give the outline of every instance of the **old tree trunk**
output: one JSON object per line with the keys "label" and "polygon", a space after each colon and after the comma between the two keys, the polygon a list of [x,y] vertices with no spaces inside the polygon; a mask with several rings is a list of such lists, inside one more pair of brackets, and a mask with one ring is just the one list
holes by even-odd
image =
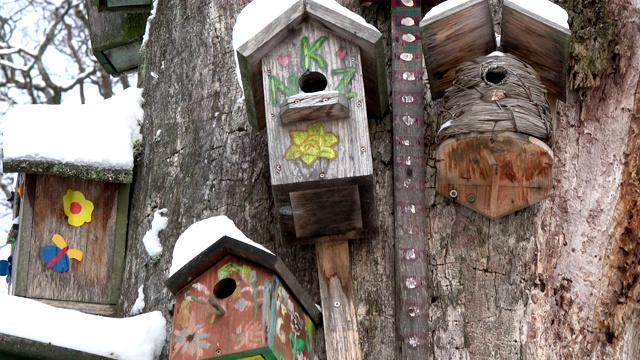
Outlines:
{"label": "old tree trunk", "polygon": [[[552,147],[556,157],[553,198],[494,222],[435,195],[433,170],[427,172],[428,271],[423,277],[429,285],[429,345],[422,355],[424,359],[578,359],[591,358],[640,359],[640,212],[639,207],[640,93],[637,88],[640,70],[640,3],[636,0],[564,0],[559,3],[569,11],[572,34],[571,85],[566,104],[559,104]],[[144,147],[137,164],[128,235],[127,260],[120,303],[122,314],[129,313],[140,285],[145,284],[146,311],[158,309],[171,321],[174,298],[164,286],[175,240],[193,222],[222,213],[231,218],[249,237],[275,251],[318,303],[320,298],[313,246],[285,247],[280,239],[271,196],[265,131],[257,132],[248,123],[235,74],[231,38],[236,16],[248,1],[160,1],[143,57],[141,72],[145,100]],[[391,117],[387,114],[383,119],[370,119],[380,233],[376,238],[350,242],[357,317],[364,359],[402,359],[395,340],[397,327],[395,302],[392,144]],[[158,262],[151,262],[140,241],[150,226],[155,209],[168,208],[169,226],[159,234],[165,252]],[[384,33],[389,64],[391,44],[389,4],[377,4],[363,9],[356,0],[341,0]],[[438,125],[434,116],[427,116],[426,139],[429,169],[433,169],[434,136]],[[319,359],[325,358],[322,335],[318,339]],[[427,114],[436,114],[440,103],[429,103]],[[161,358],[167,359],[171,349],[166,345]]]}

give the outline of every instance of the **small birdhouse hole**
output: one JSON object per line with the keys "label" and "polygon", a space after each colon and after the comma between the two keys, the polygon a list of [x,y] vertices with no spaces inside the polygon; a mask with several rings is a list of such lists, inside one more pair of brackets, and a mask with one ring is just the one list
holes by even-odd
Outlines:
{"label": "small birdhouse hole", "polygon": [[325,90],[327,86],[327,78],[322,73],[318,72],[311,71],[305,73],[300,77],[298,82],[301,90],[305,93],[313,93]]}
{"label": "small birdhouse hole", "polygon": [[507,78],[507,69],[501,66],[493,66],[488,68],[484,74],[483,79],[486,84],[491,85],[501,85],[505,83]]}
{"label": "small birdhouse hole", "polygon": [[235,292],[237,285],[235,280],[230,278],[226,278],[219,281],[215,284],[213,291],[214,296],[219,299],[224,299],[229,297]]}

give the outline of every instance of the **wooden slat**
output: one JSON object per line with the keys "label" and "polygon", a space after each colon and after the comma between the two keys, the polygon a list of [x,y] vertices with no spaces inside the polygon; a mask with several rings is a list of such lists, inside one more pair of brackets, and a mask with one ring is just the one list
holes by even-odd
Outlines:
{"label": "wooden slat", "polygon": [[455,76],[455,69],[462,62],[471,60],[477,57],[486,55],[496,49],[496,43],[493,22],[488,2],[484,0],[473,0],[454,7],[434,16],[425,19],[420,22],[420,31],[422,35],[422,44],[429,81],[432,99],[436,99],[441,97],[446,89],[451,86]]}
{"label": "wooden slat", "polygon": [[76,177],[100,181],[123,183],[131,183],[133,176],[133,169],[103,169],[93,166],[81,165],[36,159],[22,160],[8,159],[3,161],[3,168],[5,172],[25,173],[34,174],[45,174],[72,177]]}
{"label": "wooden slat", "polygon": [[395,256],[396,328],[397,353],[396,359],[423,360],[429,351],[429,303],[428,284],[424,282],[427,272],[427,257],[416,258],[415,254],[424,254],[427,250],[427,230],[426,201],[424,186],[426,179],[426,161],[424,145],[424,95],[421,38],[418,26],[421,16],[421,1],[392,0],[392,38],[397,40],[392,42],[392,84],[394,156]]}
{"label": "wooden slat", "polygon": [[101,356],[50,344],[20,337],[0,333],[0,359],[7,360],[26,360],[30,359],[51,360],[66,360],[70,359],[79,360],[95,360],[110,359]]}
{"label": "wooden slat", "polygon": [[501,42],[504,52],[514,55],[534,68],[540,77],[548,92],[552,94],[560,101],[566,101],[567,71],[569,51],[570,30],[529,11],[507,0],[504,0],[502,11],[502,27]]}
{"label": "wooden slat", "polygon": [[324,330],[327,356],[327,360],[358,360],[363,359],[359,343],[358,327],[353,295],[351,268],[348,240],[341,241],[316,244],[320,290],[323,309]]}
{"label": "wooden slat", "polygon": [[116,317],[116,305],[108,304],[97,304],[78,302],[64,301],[60,301],[44,299],[33,299],[54,307],[79,311],[84,313],[102,316],[111,317]]}
{"label": "wooden slat", "polygon": [[349,100],[342,94],[336,91],[303,94],[287,97],[280,105],[280,119],[283,124],[299,121],[334,119],[341,119],[349,117]]}

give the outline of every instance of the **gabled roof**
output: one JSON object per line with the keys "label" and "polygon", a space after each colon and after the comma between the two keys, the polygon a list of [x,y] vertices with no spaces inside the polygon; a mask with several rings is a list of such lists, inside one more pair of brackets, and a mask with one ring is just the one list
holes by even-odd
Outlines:
{"label": "gabled roof", "polygon": [[278,257],[271,253],[260,248],[247,243],[227,236],[223,236],[178,270],[164,282],[170,291],[175,294],[228,255],[234,256],[254,263],[264,267],[274,272],[282,281],[291,292],[317,326],[322,323],[322,316],[320,311],[303,288],[290,271]]}
{"label": "gabled roof", "polygon": [[355,44],[361,48],[362,67],[367,70],[363,73],[367,109],[370,115],[376,117],[381,117],[388,105],[388,94],[386,88],[385,66],[381,33],[374,28],[359,22],[348,16],[325,5],[319,0],[298,0],[254,36],[238,47],[237,52],[238,61],[244,89],[248,117],[254,127],[262,129],[265,125],[264,92],[262,78],[261,59],[291,34],[292,29],[296,29],[304,22],[311,20],[319,22],[334,34]]}

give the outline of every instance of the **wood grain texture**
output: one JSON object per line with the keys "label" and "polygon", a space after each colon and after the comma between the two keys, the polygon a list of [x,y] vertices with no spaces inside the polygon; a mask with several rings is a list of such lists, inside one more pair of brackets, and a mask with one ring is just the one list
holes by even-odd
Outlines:
{"label": "wood grain texture", "polygon": [[115,305],[111,304],[98,304],[82,302],[64,301],[56,300],[40,299],[36,299],[41,302],[58,308],[74,310],[90,314],[109,317],[115,317],[116,313],[116,309]]}
{"label": "wood grain texture", "polygon": [[241,72],[249,120],[255,128],[261,129],[265,126],[268,115],[264,116],[263,97],[267,89],[261,81],[265,73],[260,67],[260,62],[267,52],[271,51],[281,42],[290,37],[292,32],[298,29],[306,17],[319,23],[325,29],[339,37],[353,43],[362,50],[362,63],[368,70],[364,76],[365,94],[368,103],[370,116],[381,117],[388,107],[388,96],[382,58],[383,50],[380,32],[357,22],[340,13],[336,12],[313,0],[299,0],[275,20],[237,50],[238,60]]}
{"label": "wood grain texture", "polygon": [[3,161],[3,171],[10,172],[36,174],[45,174],[72,177],[76,177],[100,181],[123,183],[132,183],[133,169],[107,169],[97,168],[93,166],[88,166],[72,164],[64,164],[59,162],[55,162],[36,160],[26,160],[8,159]]}
{"label": "wood grain texture", "polygon": [[71,349],[57,346],[47,343],[0,333],[0,357],[4,360],[55,360],[66,359],[89,360],[97,360],[110,359],[105,357]]}
{"label": "wood grain texture", "polygon": [[569,45],[571,33],[569,29],[564,28],[509,1],[505,0],[502,11],[502,21],[501,44],[505,52],[514,55],[534,68],[540,77],[548,92],[561,101],[566,101],[568,60],[569,56]]}
{"label": "wood grain texture", "polygon": [[149,12],[152,4],[152,0],[98,0],[98,7],[100,11],[111,11],[142,12]]}
{"label": "wood grain texture", "polygon": [[363,358],[360,346],[354,300],[348,240],[342,241],[315,244],[316,248],[320,286],[320,293],[322,301],[325,339],[327,350],[327,360],[358,360]]}
{"label": "wood grain texture", "polygon": [[341,119],[349,117],[349,100],[342,94],[336,91],[334,92],[328,92],[304,94],[288,97],[280,104],[280,119],[284,125],[286,124],[298,121],[323,120],[330,119]]}
{"label": "wood grain texture", "polygon": [[[553,153],[547,145],[532,137],[516,133],[504,132],[496,135],[488,134],[471,134],[447,140],[441,144],[436,152],[437,175],[436,188],[440,194],[458,203],[493,219],[499,218],[536,203],[551,196],[553,192]],[[451,191],[455,191],[456,197],[451,196]]]}
{"label": "wood grain texture", "polygon": [[460,63],[488,54],[496,49],[496,43],[493,23],[488,3],[484,0],[472,0],[452,8],[439,14],[420,21],[420,30],[422,37],[422,45],[432,98],[437,99],[441,97],[446,89],[451,86],[455,76],[455,69]]}
{"label": "wood grain texture", "polygon": [[[18,272],[14,294],[31,298],[109,304],[119,289],[117,281],[112,282],[114,258],[114,249],[117,243],[121,253],[124,246],[122,237],[116,241],[116,226],[118,190],[119,184],[99,182],[74,178],[65,178],[47,175],[27,175],[27,179],[21,217],[24,221],[21,226]],[[46,268],[39,254],[43,247],[53,245],[51,238],[56,232],[63,236],[70,248],[76,248],[84,252],[84,257],[82,262],[71,260],[69,271],[64,273],[58,273]],[[91,222],[79,227],[70,226],[64,213],[62,199],[68,189],[80,191],[95,204]]]}

